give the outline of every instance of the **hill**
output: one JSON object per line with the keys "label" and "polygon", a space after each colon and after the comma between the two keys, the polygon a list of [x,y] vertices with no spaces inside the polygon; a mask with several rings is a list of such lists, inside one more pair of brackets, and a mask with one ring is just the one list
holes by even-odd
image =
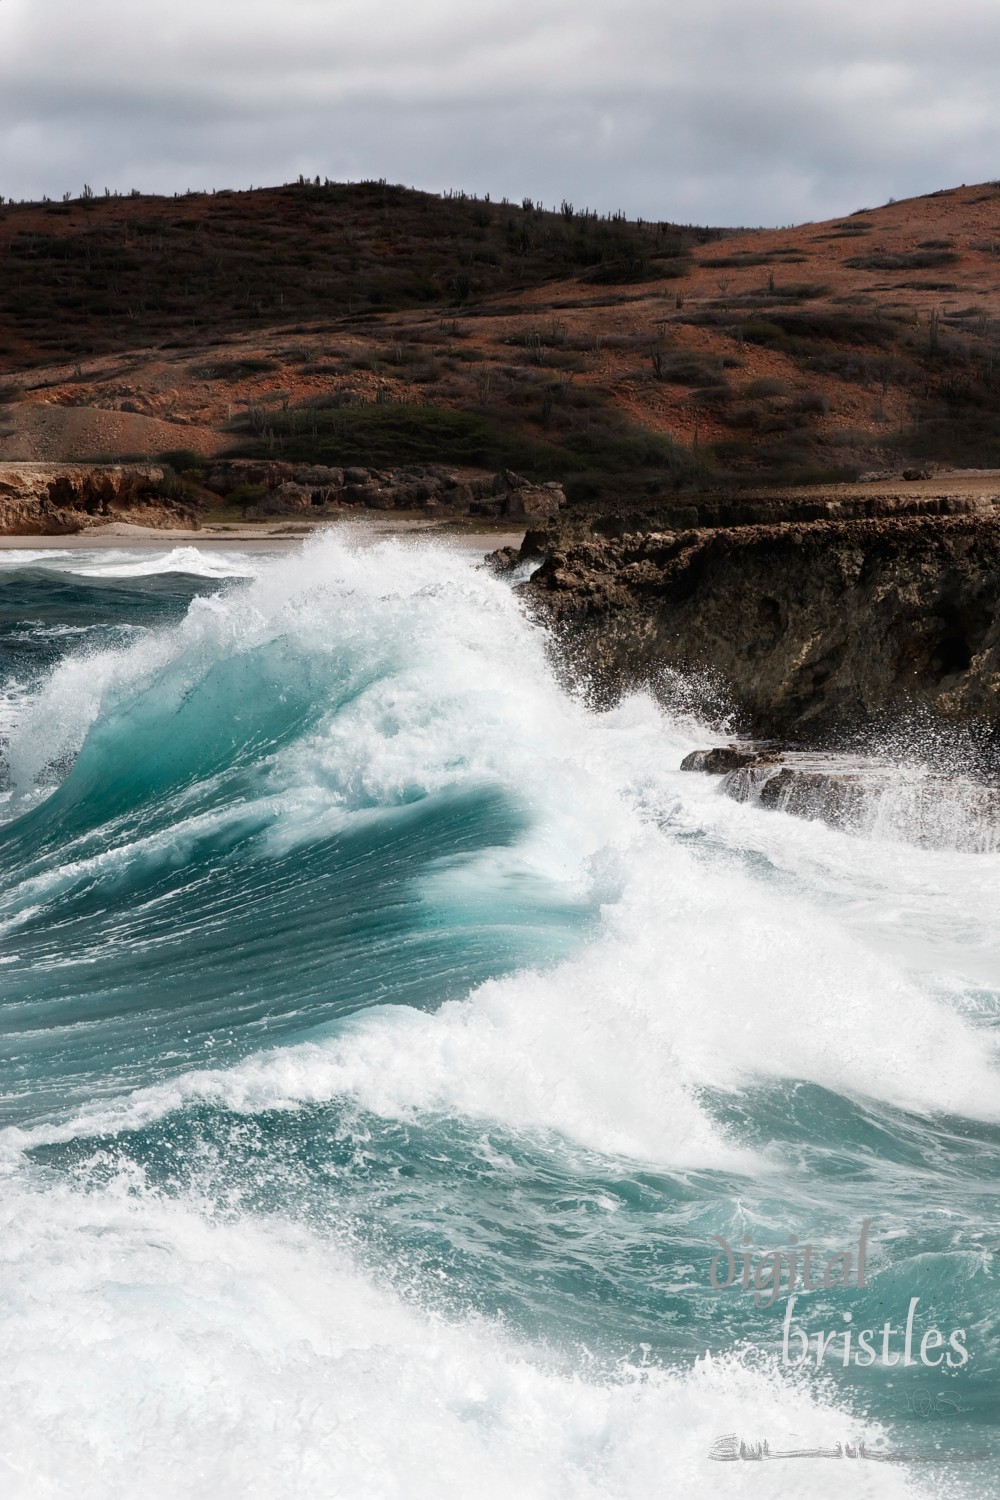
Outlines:
{"label": "hill", "polygon": [[571,500],[668,494],[679,488],[842,479],[915,463],[1000,468],[1000,183],[948,191],[793,229],[737,231],[641,222],[453,196],[441,198],[379,183],[338,185],[303,182],[277,189],[176,198],[98,198],[0,207],[0,460],[149,457],[174,448],[205,456],[231,451],[303,462],[393,464],[434,461],[564,481]]}

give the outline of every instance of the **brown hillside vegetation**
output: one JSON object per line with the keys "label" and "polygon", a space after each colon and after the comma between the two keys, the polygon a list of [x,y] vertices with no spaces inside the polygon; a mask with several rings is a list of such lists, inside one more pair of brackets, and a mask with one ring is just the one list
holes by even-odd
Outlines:
{"label": "brown hillside vegetation", "polygon": [[563,480],[571,500],[656,494],[750,480],[801,483],[925,463],[1000,468],[1000,183],[952,190],[794,229],[736,232],[599,217],[564,204],[560,210],[419,193],[381,183],[342,185],[299,183],[285,188],[176,198],[99,198],[0,207],[0,459],[121,458],[188,449],[186,464],[226,451],[319,463],[438,462]]}

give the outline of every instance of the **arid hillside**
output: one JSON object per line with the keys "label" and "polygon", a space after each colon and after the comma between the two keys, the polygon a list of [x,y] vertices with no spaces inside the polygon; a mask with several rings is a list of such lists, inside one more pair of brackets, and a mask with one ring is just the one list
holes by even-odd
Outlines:
{"label": "arid hillside", "polygon": [[829,223],[766,231],[719,230],[595,217],[565,204],[560,210],[418,193],[376,182],[346,186],[300,183],[285,188],[176,198],[88,198],[60,204],[9,204],[0,208],[0,459],[34,461],[176,455],[182,468],[225,451],[314,463],[442,463],[564,481],[570,501],[657,494],[745,482],[825,483],[907,465],[1000,468],[1000,184],[967,187],[861,211]]}

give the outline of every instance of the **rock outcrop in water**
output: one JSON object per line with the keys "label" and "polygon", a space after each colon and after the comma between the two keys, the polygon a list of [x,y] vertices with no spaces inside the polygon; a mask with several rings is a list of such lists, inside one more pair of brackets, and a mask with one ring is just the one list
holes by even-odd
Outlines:
{"label": "rock outcrop in water", "polygon": [[0,535],[64,535],[114,521],[132,522],[146,526],[169,528],[198,526],[197,514],[192,507],[174,500],[164,493],[165,470],[151,465],[114,465],[14,464],[0,463]]}
{"label": "rock outcrop in water", "polygon": [[652,679],[664,668],[715,674],[755,733],[804,738],[921,707],[950,720],[997,722],[1000,699],[1000,519],[969,515],[799,522],[666,532],[564,542],[550,546],[538,571],[522,589],[540,616],[556,623],[570,661],[609,688]]}
{"label": "rock outcrop in water", "polygon": [[745,742],[691,753],[682,763],[681,770],[718,775],[720,792],[736,801],[824,822],[849,832],[873,834],[934,846],[956,848],[972,852],[995,852],[1000,846],[1000,787],[969,776],[904,766],[872,757],[804,752]]}

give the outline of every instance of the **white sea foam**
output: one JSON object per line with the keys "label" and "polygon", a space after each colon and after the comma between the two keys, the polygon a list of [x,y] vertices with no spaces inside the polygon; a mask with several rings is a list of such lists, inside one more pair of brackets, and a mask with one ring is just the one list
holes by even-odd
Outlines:
{"label": "white sea foam", "polygon": [[[649,861],[621,900],[606,909],[603,930],[579,955],[545,972],[524,972],[486,983],[466,999],[429,1014],[396,1008],[367,1012],[321,1040],[261,1053],[224,1072],[196,1072],[140,1092],[115,1105],[100,1105],[62,1126],[6,1135],[8,1146],[134,1128],[202,1099],[244,1112],[345,1098],[388,1118],[449,1115],[501,1122],[511,1129],[556,1134],[587,1148],[669,1166],[748,1170],[764,1166],[714,1124],[698,1098],[702,1087],[733,1089],[762,1078],[806,1079],[848,1096],[864,1094],[900,1107],[997,1119],[1000,1109],[990,1041],[823,915],[786,901],[777,912],[744,881],[711,879],[693,863],[671,870],[673,888],[658,885]],[[629,852],[641,864],[641,848]]]}
{"label": "white sea foam", "polygon": [[[13,1500],[208,1497],[426,1499],[623,1500],[663,1493],[779,1497],[844,1494],[843,1465],[711,1464],[708,1446],[727,1431],[779,1447],[814,1446],[864,1434],[842,1411],[770,1372],[728,1359],[681,1370],[609,1371],[519,1346],[489,1322],[447,1323],[362,1269],[346,1249],[263,1218],[215,1223],[192,1196],[166,1201],[136,1178],[85,1191],[27,1175],[24,1147],[137,1127],[204,1100],[246,1113],[338,1099],[393,1120],[449,1116],[501,1124],[553,1149],[568,1144],[668,1165],[768,1171],[715,1123],[702,1093],[762,1079],[800,1079],[908,1109],[999,1117],[992,1035],[960,1014],[967,974],[956,958],[955,923],[984,984],[999,985],[995,930],[997,861],[858,838],[719,798],[710,780],[676,771],[699,731],[639,695],[601,716],[558,687],[543,642],[505,586],[447,551],[391,544],[356,550],[327,537],[263,567],[253,583],[195,603],[182,625],[60,667],[27,707],[12,738],[12,764],[23,797],[47,762],[78,750],[95,724],[152,694],[165,705],[164,722],[223,663],[278,643],[325,695],[349,678],[350,693],[270,763],[262,802],[212,808],[209,819],[270,818],[263,850],[284,853],[377,810],[451,787],[498,786],[526,809],[526,830],[513,847],[437,864],[420,891],[439,910],[456,890],[483,902],[514,882],[602,910],[575,955],[546,970],[511,973],[430,1014],[398,1007],[373,1010],[299,1045],[259,1053],[226,1070],[196,1072],[81,1109],[73,1119],[0,1136],[6,1175],[0,1184],[0,1370],[7,1385],[0,1437],[0,1489]],[[88,877],[155,855],[163,838],[184,843],[203,823],[179,817],[170,830],[85,855]],[[852,1496],[914,1495],[918,1481],[892,1466],[851,1465]],[[43,874],[24,897],[44,902],[66,874]]]}
{"label": "white sea foam", "polygon": [[[734,1089],[760,1078],[799,1079],[917,1111],[1000,1118],[995,1041],[942,999],[941,973],[924,983],[901,952],[843,909],[855,881],[872,892],[872,872],[891,859],[885,849],[795,820],[710,797],[703,778],[675,773],[691,734],[641,696],[602,716],[560,689],[550,671],[541,634],[527,623],[508,589],[454,553],[395,543],[355,550],[328,536],[269,566],[247,589],[195,603],[183,625],[87,663],[64,663],[37,698],[10,750],[22,786],[40,761],[79,741],[108,705],[151,690],[178,702],[222,658],[290,639],[303,664],[348,659],[367,667],[354,694],[312,734],[277,756],[272,774],[276,813],[268,837],[275,852],[321,836],[346,815],[462,783],[509,787],[531,813],[530,829],[513,849],[438,867],[423,893],[446,902],[449,881],[488,897],[496,880],[538,879],[572,899],[603,900],[601,927],[577,955],[547,972],[509,975],[432,1014],[374,1012],[316,1044],[260,1055],[225,1074],[199,1075],[147,1091],[125,1107],[121,1119],[159,1112],[202,1090],[234,1104],[347,1096],[381,1113],[453,1112],[562,1135],[589,1147],[677,1165],[734,1166],[745,1157],[713,1124],[700,1099],[701,1088]],[[801,889],[703,854],[676,834],[699,827],[733,850],[764,847]],[[923,879],[952,873],[955,856],[921,850]],[[979,928],[992,931],[994,906],[971,894]]]}
{"label": "white sea foam", "polygon": [[23,549],[0,550],[0,571],[11,573],[40,566],[55,573],[97,578],[149,577],[164,574],[178,573],[207,578],[251,578],[257,575],[262,559],[260,552],[252,556],[246,549],[205,550],[193,545],[163,551],[147,548],[76,548],[35,550]]}
{"label": "white sea foam", "polygon": [[[820,1396],[730,1357],[677,1370],[572,1368],[537,1349],[519,1346],[489,1322],[445,1322],[361,1271],[346,1252],[295,1228],[261,1221],[211,1222],[192,1204],[155,1197],[135,1178],[97,1192],[5,1182],[0,1204],[0,1361],[5,1395],[0,1455],[0,1488],[7,1500],[71,1496],[76,1500],[240,1500],[249,1495],[275,1500],[467,1500],[625,1500],[657,1494],[760,1496],[772,1500],[801,1495],[804,1476],[797,1465],[717,1464],[707,1457],[716,1438],[731,1432],[784,1449],[882,1437]],[[891,1500],[918,1493],[892,1466],[852,1463],[851,1495]],[[813,1462],[807,1488],[818,1498],[844,1494],[841,1466]]]}
{"label": "white sea foam", "polygon": [[67,570],[84,577],[101,578],[136,578],[170,574],[178,574],[213,579],[256,577],[260,565],[245,551],[222,552],[214,550],[204,551],[195,546],[176,547],[165,553],[151,552],[147,549],[123,556],[120,551],[112,551],[97,558],[87,557],[87,566],[78,552]]}

